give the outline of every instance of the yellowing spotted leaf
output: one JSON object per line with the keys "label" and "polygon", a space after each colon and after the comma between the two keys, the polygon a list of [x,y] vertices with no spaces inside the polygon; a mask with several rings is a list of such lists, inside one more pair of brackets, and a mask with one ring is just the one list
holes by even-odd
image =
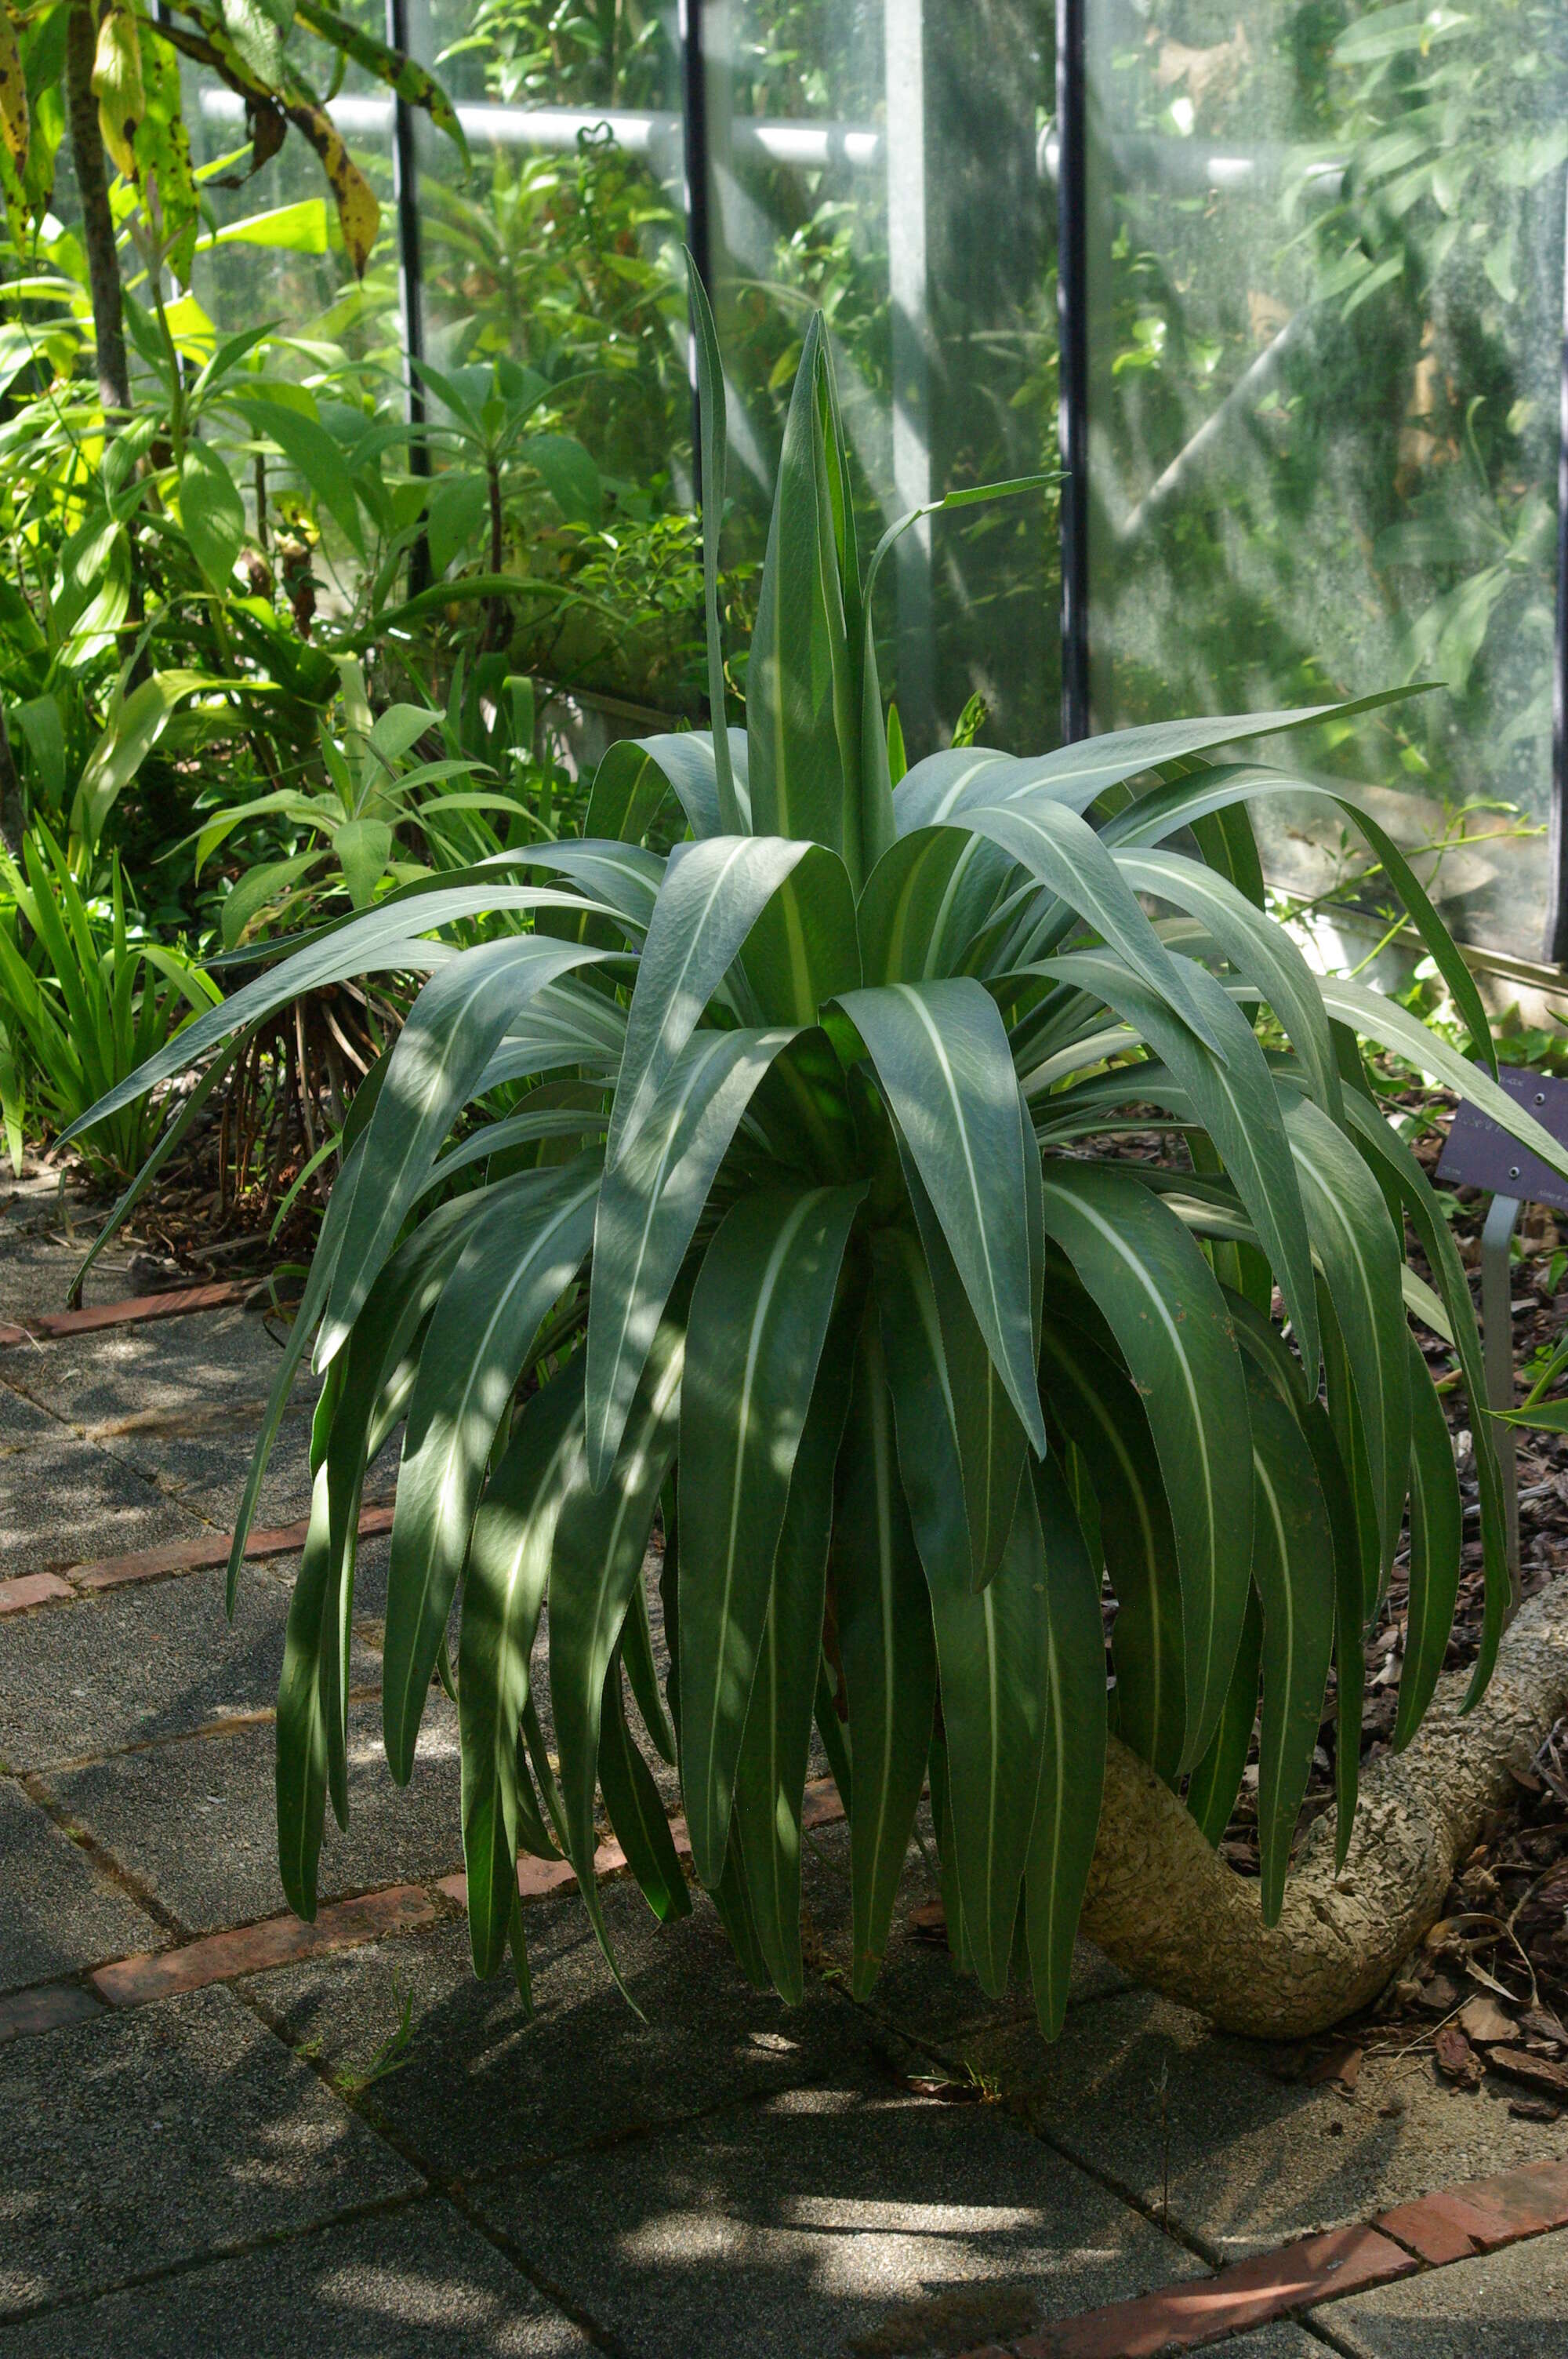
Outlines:
{"label": "yellowing spotted leaf", "polygon": [[378,232],[381,208],[368,183],[351,158],[340,135],[324,110],[303,103],[287,103],[287,113],[318,153],[336,202],[346,249],[357,277],[363,276]]}
{"label": "yellowing spotted leaf", "polygon": [[15,29],[7,12],[0,6],[0,136],[20,178],[26,168],[29,145],[30,121],[24,72]]}

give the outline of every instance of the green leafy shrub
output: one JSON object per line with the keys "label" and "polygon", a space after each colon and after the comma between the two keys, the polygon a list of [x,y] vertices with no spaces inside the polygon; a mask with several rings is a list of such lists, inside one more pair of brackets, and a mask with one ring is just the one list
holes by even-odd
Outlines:
{"label": "green leafy shrub", "polygon": [[[1422,1170],[1370,1099],[1357,1036],[1389,1043],[1562,1161],[1493,1080],[1375,992],[1313,975],[1262,901],[1246,807],[1303,782],[1220,751],[1318,720],[1320,711],[1165,723],[1021,760],[970,745],[930,756],[892,785],[870,620],[873,583],[853,546],[839,412],[820,322],[807,334],[789,416],[750,662],[747,730],[617,745],[597,773],[583,838],[412,886],[297,948],[138,1076],[139,1087],[323,980],[392,967],[432,974],[361,1100],[235,1538],[235,1570],[270,1438],[308,1338],[326,1380],[313,1430],[313,1516],[291,1609],[276,1728],[280,1860],[289,1901],[311,1914],[327,1800],[347,1813],[347,1636],[364,1466],[406,1419],[386,1606],[383,1726],[393,1776],[406,1783],[459,1581],[463,1836],[475,1966],[526,1974],[516,1854],[566,1853],[608,1957],[595,1881],[596,1795],[660,1918],[691,1904],[630,1706],[680,1778],[694,1860],[750,1975],[800,1996],[799,1831],[814,1719],[849,1814],[856,1992],[876,1976],[919,1798],[928,1780],[954,1939],[989,1991],[1005,1983],[1021,1904],[1041,2022],[1056,2030],[1098,1820],[1108,1718],[1218,1838],[1238,1786],[1260,1692],[1262,1908],[1276,1916],[1332,1658],[1338,1658],[1340,1845],[1354,1810],[1363,1637],[1411,1509],[1409,1632],[1396,1742],[1420,1722],[1442,1663],[1460,1568],[1461,1508],[1444,1419],[1407,1321],[1451,1330],[1476,1403],[1482,1368],[1465,1275]],[[699,295],[710,678],[725,451],[717,349]],[[1499,1475],[1476,1414],[1488,1617],[1476,1690],[1488,1678],[1508,1598]],[[1475,988],[1395,846],[1341,797],[1389,868],[1489,1058]],[[661,1693],[642,1565],[658,1517],[670,1679]],[[426,938],[458,920],[525,910],[534,925],[460,951]],[[450,1136],[486,1092],[550,1073],[504,1120]],[[671,795],[691,832],[665,858],[644,841]],[[1101,1569],[1119,1599],[1108,1707]],[[1405,1263],[1406,1216],[1435,1272],[1441,1300]],[[1167,1135],[1163,1160],[1118,1154],[1121,1133]]]}
{"label": "green leafy shrub", "polygon": [[[163,1117],[143,1092],[125,1093],[115,1113],[100,1121],[89,1111],[168,1042],[194,1012],[210,1010],[221,996],[215,986],[178,950],[130,935],[118,859],[112,864],[107,917],[84,897],[63,852],[41,824],[23,841],[21,868],[0,851],[0,1099],[14,1169],[21,1169],[23,1132],[29,1115],[53,1131],[77,1126],[84,1162],[98,1178],[122,1180],[136,1172],[152,1147]],[[24,951],[17,919],[26,923],[34,955]]]}

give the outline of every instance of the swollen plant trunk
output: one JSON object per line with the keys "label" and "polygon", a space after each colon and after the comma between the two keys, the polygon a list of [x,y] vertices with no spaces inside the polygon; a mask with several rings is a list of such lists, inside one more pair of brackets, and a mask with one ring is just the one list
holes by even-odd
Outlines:
{"label": "swollen plant trunk", "polygon": [[1376,1998],[1437,1919],[1456,1864],[1475,1843],[1488,1814],[1511,1798],[1514,1770],[1523,1770],[1568,1704],[1568,1580],[1558,1582],[1523,1606],[1504,1640],[1493,1680],[1475,1712],[1460,1714],[1469,1672],[1445,1675],[1417,1737],[1401,1755],[1382,1756],[1368,1769],[1346,1868],[1335,1875],[1333,1814],[1317,1821],[1288,1882],[1281,1917],[1272,1930],[1262,1925],[1257,1883],[1236,1875],[1209,1846],[1177,1798],[1125,1746],[1111,1739],[1098,1840],[1082,1920],[1082,1931],[1138,1981],[1189,2005],[1226,2028],[1261,2038],[1294,2038],[1325,2028]]}
{"label": "swollen plant trunk", "polygon": [[121,283],[97,101],[92,87],[98,33],[98,12],[93,0],[72,0],[68,28],[66,61],[67,104],[74,166],[82,212],[82,236],[88,265],[101,398],[106,410],[128,411],[130,400]]}

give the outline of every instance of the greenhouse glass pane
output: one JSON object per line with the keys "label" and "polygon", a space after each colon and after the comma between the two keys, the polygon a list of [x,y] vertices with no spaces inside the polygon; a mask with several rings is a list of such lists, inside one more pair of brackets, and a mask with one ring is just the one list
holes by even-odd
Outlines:
{"label": "greenhouse glass pane", "polygon": [[[731,461],[727,557],[760,561],[785,409],[811,308],[820,306],[829,324],[866,550],[888,521],[946,491],[1055,466],[1054,201],[1044,169],[1054,75],[1052,0],[979,0],[961,10],[907,0],[710,0],[705,5],[712,262],[730,389]],[[1020,748],[1055,742],[1059,697],[1056,502],[1039,494],[1001,506],[951,513],[910,534],[885,571],[878,613],[911,756],[946,743],[972,695],[984,701],[984,739]]]}
{"label": "greenhouse glass pane", "polygon": [[[1089,13],[1093,698],[1100,728],[1170,714],[1316,700],[1422,679],[1446,688],[1314,750],[1319,766],[1373,781],[1378,810],[1406,845],[1430,847],[1421,865],[1462,934],[1515,954],[1539,955],[1546,894],[1564,160],[1568,160],[1568,14],[1558,0],[1498,0],[1466,10],[1381,0],[1098,0]],[[1268,823],[1265,864],[1297,891],[1327,892],[1346,876],[1337,835],[1304,811]]]}
{"label": "greenhouse glass pane", "polygon": [[[417,140],[426,350],[441,370],[507,360],[536,374],[540,400],[505,486],[505,564],[546,584],[535,609],[519,598],[513,660],[543,680],[669,712],[698,715],[705,701],[699,538],[693,515],[679,52],[673,9],[652,0],[410,0],[410,45],[456,101],[473,159],[467,174],[455,147],[419,118]],[[479,553],[477,520],[469,543],[438,550],[458,572]],[[438,429],[433,450],[438,473],[447,457]]]}

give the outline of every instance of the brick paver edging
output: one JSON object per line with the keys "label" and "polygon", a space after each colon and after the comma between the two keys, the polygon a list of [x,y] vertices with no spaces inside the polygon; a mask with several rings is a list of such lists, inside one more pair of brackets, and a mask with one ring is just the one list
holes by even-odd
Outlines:
{"label": "brick paver edging", "polygon": [[[0,2046],[16,2037],[44,2034],[101,2011],[139,2006],[420,1927],[436,1920],[442,1902],[466,1908],[466,1877],[460,1872],[427,1886],[401,1883],[322,1908],[309,1923],[290,1913],[115,1961],[78,1978],[30,1987],[0,1999]],[[524,1900],[544,1896],[577,1881],[568,1862],[524,1856],[518,1862],[518,1886]],[[807,1784],[803,1803],[802,1826],[810,1830],[842,1820],[842,1803],[830,1777]],[[599,1845],[595,1857],[596,1880],[617,1875],[628,1866],[622,1849],[613,1842]],[[685,1820],[677,1817],[669,1823],[677,1855],[690,1857],[690,1843]]]}
{"label": "brick paver edging", "polygon": [[1152,2359],[1211,2344],[1429,2268],[1440,2267],[1568,2226],[1568,2163],[1541,2163],[1444,2190],[1381,2214],[1368,2223],[1300,2239],[1274,2252],[1233,2265],[1201,2281],[1187,2280],[1049,2325],[1033,2337],[967,2354],[965,2359]]}
{"label": "brick paver edging", "polygon": [[125,1324],[156,1321],[243,1303],[265,1288],[265,1279],[251,1278],[214,1281],[66,1311],[37,1314],[20,1322],[0,1321],[0,1348],[13,1348]]}
{"label": "brick paver edging", "polygon": [[[233,1535],[217,1533],[196,1539],[66,1567],[65,1571],[26,1574],[0,1581],[0,1616],[173,1574],[210,1569],[228,1562]],[[282,1527],[253,1529],[243,1551],[247,1561],[296,1553],[304,1549],[308,1527],[305,1519]],[[393,1507],[383,1503],[362,1510],[358,1527],[362,1539],[389,1531],[392,1526]]]}

